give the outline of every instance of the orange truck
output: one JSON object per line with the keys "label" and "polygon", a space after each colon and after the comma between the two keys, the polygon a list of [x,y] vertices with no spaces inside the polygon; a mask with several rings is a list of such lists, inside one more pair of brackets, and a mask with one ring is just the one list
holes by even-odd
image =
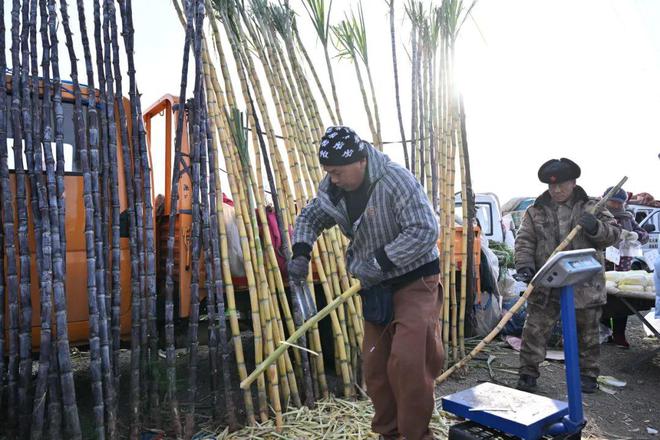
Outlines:
{"label": "orange truck", "polygon": [[[84,230],[85,220],[85,211],[83,203],[83,177],[76,160],[73,124],[73,90],[70,84],[63,83],[64,139],[67,162],[64,179],[66,195],[66,279],[67,311],[70,344],[87,345],[89,336],[87,290],[86,283],[79,281],[86,279],[86,256]],[[174,157],[174,138],[178,110],[178,98],[171,95],[165,95],[148,108],[143,115],[149,149],[149,156],[153,170],[152,181],[154,190],[155,240],[158,301],[164,301],[165,260],[167,253],[167,241],[169,218],[171,212],[170,199],[172,170]],[[175,318],[184,319],[189,316],[190,289],[192,270],[191,263],[191,251],[192,209],[190,176],[183,173],[179,183],[179,199],[177,208],[174,275],[175,279]],[[128,237],[120,237],[121,259],[121,294],[120,331],[123,339],[130,339],[131,315],[130,256]],[[40,329],[39,296],[39,283],[33,281],[31,285],[32,315],[32,348],[38,350]],[[232,278],[236,289],[239,317],[251,315],[240,306],[249,307],[248,295],[240,295],[240,291],[247,291],[247,283],[245,278],[239,276]],[[34,233],[29,211],[29,244],[32,251],[31,278],[37,280]],[[122,212],[127,209],[124,175],[118,172],[120,207]],[[480,236],[477,228],[474,248],[475,262],[479,264]],[[187,130],[184,125],[181,149],[183,153],[189,153]],[[461,229],[457,228],[455,238],[457,255],[460,251]],[[128,100],[123,97],[123,103],[129,122],[131,110]],[[121,145],[117,145],[118,169],[122,169]],[[10,168],[10,186],[15,190],[15,175]],[[83,102],[89,90],[82,86]],[[11,82],[8,76],[8,94],[11,93]],[[205,292],[200,291],[200,298],[205,298]],[[461,264],[459,254],[457,263]]]}

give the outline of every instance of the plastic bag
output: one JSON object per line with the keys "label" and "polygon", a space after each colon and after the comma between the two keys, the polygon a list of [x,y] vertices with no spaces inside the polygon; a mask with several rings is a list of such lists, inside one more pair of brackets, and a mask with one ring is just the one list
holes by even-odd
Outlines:
{"label": "plastic bag", "polygon": [[227,236],[229,264],[232,275],[241,277],[245,275],[245,270],[239,232],[238,227],[236,223],[234,207],[226,203],[223,206],[223,213]]}
{"label": "plastic bag", "polygon": [[643,252],[641,243],[638,241],[624,241],[619,245],[620,257],[643,257]]}
{"label": "plastic bag", "polygon": [[501,309],[497,295],[487,292],[482,292],[481,297],[481,304],[474,304],[474,312],[476,323],[475,330],[478,336],[484,336],[487,334],[496,326],[500,319],[501,313]]}
{"label": "plastic bag", "polygon": [[626,286],[635,285],[645,287],[647,284],[647,277],[645,271],[630,271],[628,272],[621,272],[625,274],[618,282],[619,287]]}

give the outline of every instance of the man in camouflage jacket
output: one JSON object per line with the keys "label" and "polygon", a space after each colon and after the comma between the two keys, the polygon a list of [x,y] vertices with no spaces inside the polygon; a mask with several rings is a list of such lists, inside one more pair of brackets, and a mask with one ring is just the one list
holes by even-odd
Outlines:
{"label": "man in camouflage jacket", "polygon": [[[573,161],[563,158],[546,162],[539,170],[539,179],[549,185],[549,189],[536,199],[534,205],[530,206],[525,214],[515,242],[515,263],[518,274],[528,282],[543,265],[555,249],[576,225],[582,225],[582,230],[566,249],[594,248],[601,251],[619,241],[620,231],[613,216],[605,208],[594,214],[589,213],[596,201],[589,198],[584,190],[574,181],[580,174],[580,168]],[[539,374],[538,364],[545,359],[547,342],[560,313],[559,289],[547,289],[536,287],[528,300],[527,317],[523,332],[520,356],[520,373],[518,389],[534,392]],[[578,332],[579,360],[583,392],[594,392],[597,388],[596,378],[599,374],[598,358],[600,353],[599,334],[599,322],[606,299],[604,269],[585,283],[575,286],[575,303]],[[600,263],[604,263],[603,252],[599,252]]]}

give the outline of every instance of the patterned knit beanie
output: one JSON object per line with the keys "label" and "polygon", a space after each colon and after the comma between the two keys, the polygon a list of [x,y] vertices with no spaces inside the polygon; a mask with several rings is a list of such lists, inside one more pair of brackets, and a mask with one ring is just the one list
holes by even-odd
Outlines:
{"label": "patterned knit beanie", "polygon": [[345,126],[332,126],[327,129],[320,142],[319,159],[321,165],[338,166],[347,165],[358,161],[367,157],[367,142],[361,140],[359,136],[350,128]]}

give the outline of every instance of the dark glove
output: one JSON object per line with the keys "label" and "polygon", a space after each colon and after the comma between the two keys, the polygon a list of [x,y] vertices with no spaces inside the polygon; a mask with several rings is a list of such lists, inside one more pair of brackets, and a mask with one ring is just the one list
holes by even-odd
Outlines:
{"label": "dark glove", "polygon": [[360,261],[354,269],[353,275],[360,281],[363,288],[369,288],[381,282],[383,277],[383,273],[375,258],[371,261]]}
{"label": "dark glove", "polygon": [[598,229],[598,219],[593,214],[585,212],[581,216],[578,223],[589,235],[593,235],[597,233]]}
{"label": "dark glove", "polygon": [[287,267],[290,282],[296,282],[305,281],[309,272],[309,259],[304,256],[299,256],[292,258]]}
{"label": "dark glove", "polygon": [[533,278],[535,274],[535,270],[529,267],[524,267],[518,270],[517,271],[517,275],[513,278],[515,278],[519,281],[526,282],[524,283],[529,283]]}

